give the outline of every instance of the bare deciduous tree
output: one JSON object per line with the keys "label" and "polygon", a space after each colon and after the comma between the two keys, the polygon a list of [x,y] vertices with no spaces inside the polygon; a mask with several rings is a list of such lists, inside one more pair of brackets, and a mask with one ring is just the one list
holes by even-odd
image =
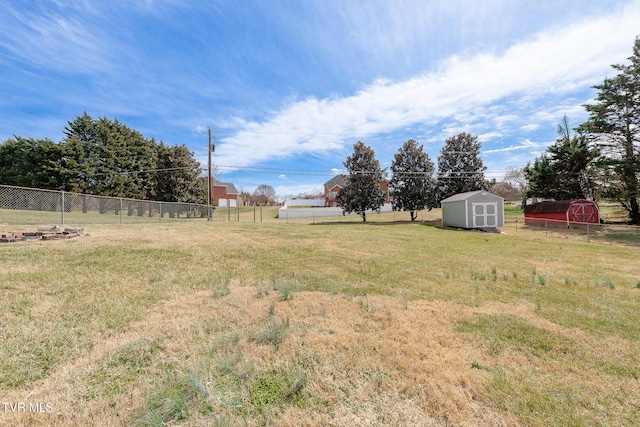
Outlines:
{"label": "bare deciduous tree", "polygon": [[276,191],[272,186],[268,185],[262,184],[255,189],[253,195],[253,203],[264,206],[271,205],[275,204],[276,200]]}
{"label": "bare deciduous tree", "polygon": [[527,198],[526,194],[528,189],[528,181],[525,173],[523,168],[510,167],[507,171],[504,178],[504,181],[510,183],[518,189],[522,194],[522,207],[526,206]]}

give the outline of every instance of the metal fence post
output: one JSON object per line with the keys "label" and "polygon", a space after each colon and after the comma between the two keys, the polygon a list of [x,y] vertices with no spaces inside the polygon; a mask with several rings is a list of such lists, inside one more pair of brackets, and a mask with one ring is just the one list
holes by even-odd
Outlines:
{"label": "metal fence post", "polygon": [[64,216],[65,210],[65,202],[64,191],[62,191],[61,194],[61,212],[62,217],[61,221],[63,226],[65,223],[65,214]]}
{"label": "metal fence post", "polygon": [[161,223],[162,219],[162,202],[158,202],[159,204],[159,220]]}
{"label": "metal fence post", "polygon": [[120,220],[120,224],[123,224],[123,219],[122,215],[123,207],[123,200],[124,199],[120,198],[120,208],[119,212]]}
{"label": "metal fence post", "polygon": [[545,218],[545,235],[548,236],[548,222]]}

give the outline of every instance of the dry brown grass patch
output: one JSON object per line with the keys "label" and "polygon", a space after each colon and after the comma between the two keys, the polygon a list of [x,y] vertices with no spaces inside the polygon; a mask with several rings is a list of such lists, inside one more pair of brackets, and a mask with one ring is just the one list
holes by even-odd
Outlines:
{"label": "dry brown grass patch", "polygon": [[[308,407],[286,406],[284,410],[271,414],[282,425],[371,425],[408,424],[437,425],[446,419],[457,425],[509,424],[509,418],[495,409],[482,395],[486,373],[471,369],[471,361],[480,349],[463,340],[454,330],[456,320],[467,313],[468,309],[451,303],[411,301],[406,308],[398,299],[382,296],[368,296],[375,310],[363,310],[356,301],[325,293],[299,292],[291,301],[281,301],[274,294],[261,298],[255,297],[255,288],[230,284],[230,295],[217,299],[212,298],[208,289],[191,292],[157,305],[141,319],[132,323],[122,332],[100,341],[43,380],[30,384],[28,388],[3,392],[3,401],[52,401],[55,409],[53,414],[3,414],[3,421],[16,425],[120,425],[132,423],[146,398],[159,384],[163,368],[171,367],[181,376],[193,369],[199,356],[210,354],[215,343],[233,331],[239,336],[237,349],[244,359],[253,361],[256,372],[301,369],[309,375],[304,391],[313,403],[313,414],[309,415]],[[117,355],[140,344],[152,342],[158,348],[146,355],[149,366],[130,383],[122,382],[120,391],[112,395],[95,393],[100,369]],[[251,340],[270,319],[268,306],[275,303],[275,318],[290,318],[290,332],[278,349]],[[229,416],[237,421],[244,417],[231,411]],[[215,408],[227,410],[214,402]],[[199,414],[195,419],[206,420]]]}

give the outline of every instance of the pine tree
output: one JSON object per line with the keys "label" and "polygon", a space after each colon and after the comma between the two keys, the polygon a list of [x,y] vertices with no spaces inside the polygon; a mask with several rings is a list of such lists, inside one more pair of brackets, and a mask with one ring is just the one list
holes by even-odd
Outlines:
{"label": "pine tree", "polygon": [[557,130],[559,137],[555,143],[548,147],[541,157],[535,159],[534,164],[528,164],[524,169],[529,185],[527,196],[561,200],[579,199],[583,198],[594,197],[593,182],[590,171],[590,167],[594,159],[598,157],[599,153],[597,149],[592,147],[584,135],[578,133],[571,135],[566,115],[558,126]]}
{"label": "pine tree", "polygon": [[58,166],[63,154],[61,147],[49,139],[36,139],[16,136],[0,144],[0,184],[37,188],[58,190],[62,188],[63,177]]}
{"label": "pine tree", "polygon": [[605,79],[603,83],[593,87],[598,91],[595,103],[584,105],[590,115],[588,121],[581,125],[580,130],[601,149],[603,157],[597,162],[602,169],[601,176],[618,178],[608,183],[604,196],[619,201],[628,213],[631,224],[640,224],[640,209],[638,200],[640,194],[640,39],[636,37],[632,56],[628,59],[632,62],[627,65],[618,64],[611,66],[619,72],[615,77]]}
{"label": "pine tree", "polygon": [[346,161],[343,164],[347,170],[349,175],[347,181],[346,186],[339,191],[337,198],[337,203],[343,210],[343,214],[355,212],[362,217],[363,222],[366,222],[366,210],[378,210],[384,203],[384,194],[380,186],[380,182],[384,179],[384,173],[375,157],[375,151],[363,143],[359,141],[354,146],[354,151],[352,155],[347,157]]}
{"label": "pine tree", "polygon": [[97,120],[84,113],[68,123],[62,143],[66,155],[60,164],[65,178],[65,189],[91,194],[142,199],[147,198],[152,194],[154,184],[149,171],[156,168],[157,150],[155,141],[146,139],[141,134],[116,120],[110,120],[105,117]]}
{"label": "pine tree", "polygon": [[64,152],[64,156],[61,163],[61,167],[64,177],[64,190],[74,192],[89,194],[96,194],[96,185],[98,180],[97,169],[100,162],[98,150],[98,138],[95,120],[85,112],[81,115],[68,122],[68,126],[63,131],[65,136],[61,142]]}
{"label": "pine tree", "polygon": [[403,145],[395,155],[391,165],[393,175],[389,185],[390,189],[393,193],[392,202],[394,210],[409,211],[411,221],[415,221],[417,212],[426,208],[430,210],[436,206],[435,191],[434,166],[427,153],[423,152],[423,145],[418,146],[415,140],[410,139]]}

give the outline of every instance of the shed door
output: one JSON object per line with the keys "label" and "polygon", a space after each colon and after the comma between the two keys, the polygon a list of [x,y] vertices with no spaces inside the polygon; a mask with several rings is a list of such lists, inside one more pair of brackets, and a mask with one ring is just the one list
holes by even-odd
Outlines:
{"label": "shed door", "polygon": [[473,228],[493,227],[497,227],[498,221],[497,202],[487,202],[485,203],[472,203],[473,217]]}
{"label": "shed door", "polygon": [[596,214],[594,205],[590,203],[575,203],[570,205],[570,221],[574,222],[589,223],[597,223],[596,218]]}

